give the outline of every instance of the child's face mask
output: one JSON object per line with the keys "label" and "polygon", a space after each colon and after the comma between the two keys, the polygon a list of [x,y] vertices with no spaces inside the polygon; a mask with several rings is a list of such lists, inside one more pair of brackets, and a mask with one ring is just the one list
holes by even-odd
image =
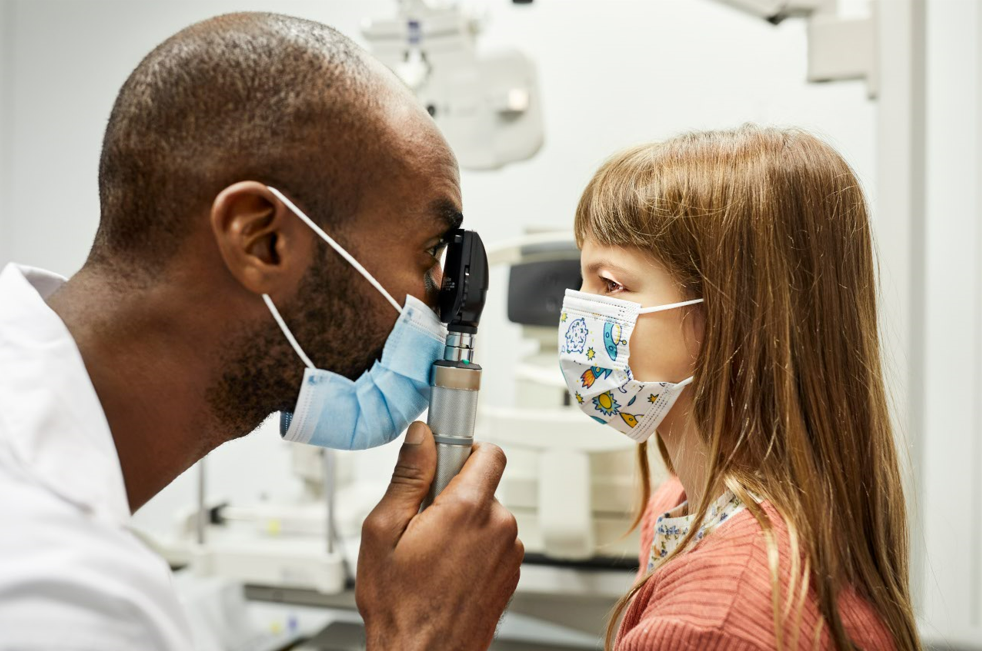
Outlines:
{"label": "child's face mask", "polygon": [[584,412],[598,422],[609,425],[640,443],[649,438],[656,430],[684,388],[693,381],[692,376],[678,383],[662,382],[644,382],[635,380],[629,366],[629,340],[639,315],[668,310],[699,303],[702,299],[646,308],[634,302],[567,289],[559,325],[560,366],[570,393]]}

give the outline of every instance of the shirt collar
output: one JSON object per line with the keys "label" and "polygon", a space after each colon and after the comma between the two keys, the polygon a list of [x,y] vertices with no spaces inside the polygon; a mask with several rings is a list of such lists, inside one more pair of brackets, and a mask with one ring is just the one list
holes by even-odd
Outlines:
{"label": "shirt collar", "polygon": [[[649,572],[659,565],[670,553],[677,549],[681,541],[690,531],[695,519],[695,514],[686,514],[687,500],[673,509],[659,516],[655,523],[652,541],[647,568]],[[711,504],[701,525],[693,542],[697,542],[743,508],[743,503],[728,489]]]}
{"label": "shirt collar", "polygon": [[122,522],[129,519],[130,513],[121,467],[108,423],[77,346],[66,326],[44,300],[64,284],[65,278],[42,270],[11,264],[0,273],[0,374],[0,445],[5,445],[24,473],[64,499],[98,517]]}
{"label": "shirt collar", "polygon": [[[695,519],[695,513],[690,513],[688,500],[681,503],[676,507],[658,517],[656,523],[662,523],[689,528]],[[714,524],[720,515],[727,511],[728,507],[741,503],[729,489],[725,489],[723,493],[708,507],[703,526]]]}

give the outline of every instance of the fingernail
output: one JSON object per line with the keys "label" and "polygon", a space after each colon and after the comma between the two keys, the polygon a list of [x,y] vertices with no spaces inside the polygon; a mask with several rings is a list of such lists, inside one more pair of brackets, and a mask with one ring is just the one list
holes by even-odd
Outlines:
{"label": "fingernail", "polygon": [[409,445],[419,445],[424,441],[425,433],[423,423],[416,421],[410,425],[407,431],[405,443]]}

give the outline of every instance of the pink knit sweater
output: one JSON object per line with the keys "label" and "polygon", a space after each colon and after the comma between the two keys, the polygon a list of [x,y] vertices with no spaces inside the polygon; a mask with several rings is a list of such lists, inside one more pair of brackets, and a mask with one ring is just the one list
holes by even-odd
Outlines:
{"label": "pink knit sweater", "polygon": [[[771,584],[765,542],[760,526],[748,510],[742,510],[709,534],[694,548],[690,548],[658,570],[628,606],[617,638],[616,651],[638,651],[687,649],[705,651],[759,651],[777,648],[773,620]],[[855,644],[866,651],[893,650],[894,646],[891,636],[873,609],[853,590],[840,595],[839,606],[847,633]],[[681,483],[674,478],[660,487],[649,502],[642,525],[641,568],[646,568],[655,518],[681,504],[686,499]],[[805,602],[798,650],[813,649],[813,633],[819,618],[816,595],[813,590]],[[774,511],[764,504],[774,523],[779,549],[782,598],[786,598],[789,578],[789,549],[786,531]],[[817,648],[834,649],[826,626]],[[790,648],[790,637],[785,633],[785,648]]]}

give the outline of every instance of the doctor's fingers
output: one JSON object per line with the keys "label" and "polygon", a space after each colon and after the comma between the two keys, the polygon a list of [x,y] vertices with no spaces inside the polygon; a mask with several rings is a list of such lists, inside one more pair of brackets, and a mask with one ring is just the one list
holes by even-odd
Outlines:
{"label": "doctor's fingers", "polygon": [[494,495],[507,462],[506,456],[499,446],[487,443],[475,443],[472,452],[459,473],[436,499],[446,506],[453,503],[466,507],[470,510],[486,512],[493,505],[497,505]]}
{"label": "doctor's fingers", "polygon": [[426,424],[417,421],[410,426],[405,442],[401,450],[386,493],[364,522],[362,532],[363,537],[373,541],[385,541],[393,548],[412,519],[418,514],[420,506],[428,491],[434,475],[436,463],[436,451],[432,433]]}

